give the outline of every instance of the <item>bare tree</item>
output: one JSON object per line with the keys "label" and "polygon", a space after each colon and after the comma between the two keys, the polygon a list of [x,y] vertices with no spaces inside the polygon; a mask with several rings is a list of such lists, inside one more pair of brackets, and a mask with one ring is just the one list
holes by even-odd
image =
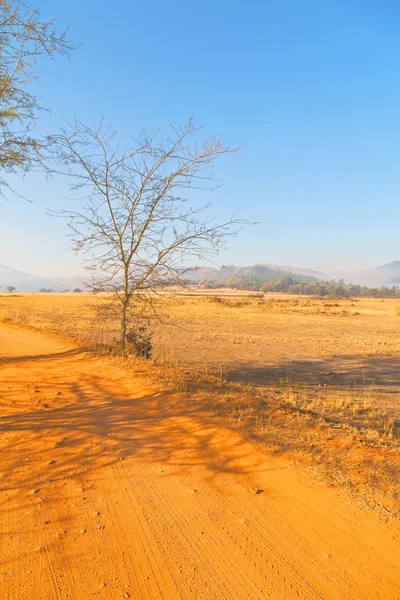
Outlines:
{"label": "bare tree", "polygon": [[216,159],[229,153],[237,152],[239,148],[230,148],[222,138],[211,137],[201,142],[197,141],[199,128],[190,120],[182,129],[171,128],[171,136],[163,139],[156,133],[143,132],[133,141],[132,148],[120,151],[115,133],[103,124],[89,128],[80,122],[69,125],[51,139],[57,160],[65,166],[60,170],[71,177],[71,187],[84,196],[84,207],[78,211],[67,211],[60,214],[68,218],[75,250],[83,254],[86,268],[92,272],[91,288],[97,292],[110,291],[118,306],[120,322],[120,344],[125,347],[129,310],[134,299],[136,307],[142,304],[149,308],[156,292],[181,283],[182,267],[189,257],[201,258],[216,254],[228,236],[233,236],[244,221],[233,217],[219,224],[209,213],[210,204],[197,206],[189,192],[195,190],[213,190],[219,186],[211,171]]}
{"label": "bare tree", "polygon": [[45,141],[34,135],[33,129],[41,109],[39,98],[32,91],[32,84],[38,80],[35,67],[38,57],[45,55],[52,57],[58,54],[68,54],[73,48],[72,42],[68,40],[66,31],[58,31],[53,21],[43,21],[39,11],[18,0],[0,0],[0,195],[4,196],[5,190],[12,190],[6,175],[27,171],[41,164],[42,159],[41,150]]}

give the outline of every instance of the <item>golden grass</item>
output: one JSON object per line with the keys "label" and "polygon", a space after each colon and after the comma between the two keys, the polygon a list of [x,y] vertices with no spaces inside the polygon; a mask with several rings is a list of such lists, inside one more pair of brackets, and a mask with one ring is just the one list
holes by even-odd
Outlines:
{"label": "golden grass", "polygon": [[[126,366],[140,370],[142,374],[183,395],[187,401],[201,402],[250,437],[264,443],[274,452],[284,453],[306,462],[312,470],[327,481],[336,484],[389,510],[391,514],[397,513],[400,494],[400,436],[399,412],[400,370],[399,301],[365,299],[345,301],[320,300],[285,296],[213,295],[164,298],[164,321],[154,325],[154,362],[126,361]],[[108,352],[118,330],[117,322],[105,322],[97,318],[96,309],[99,299],[85,294],[2,294],[0,298],[0,320],[70,336],[89,349]]]}

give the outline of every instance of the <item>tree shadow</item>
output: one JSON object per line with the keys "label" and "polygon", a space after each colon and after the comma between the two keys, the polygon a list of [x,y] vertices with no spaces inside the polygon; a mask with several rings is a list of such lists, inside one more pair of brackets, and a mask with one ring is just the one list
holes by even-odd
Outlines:
{"label": "tree shadow", "polygon": [[[37,382],[42,394],[30,399],[29,410],[13,405],[13,412],[0,417],[0,439],[8,441],[3,463],[2,490],[9,493],[33,493],[32,490],[71,480],[79,480],[90,471],[98,470],[129,458],[144,460],[148,463],[168,465],[168,476],[182,469],[206,468],[210,477],[219,472],[243,473],[242,460],[238,460],[238,454],[228,452],[232,447],[238,445],[238,440],[229,429],[214,425],[209,414],[199,409],[198,403],[179,401],[172,391],[145,395],[134,384],[131,389],[125,373],[120,372],[121,382],[115,374],[110,381],[106,371],[105,376],[84,372],[73,352],[47,356],[46,371],[40,366],[43,379]],[[71,384],[57,374],[57,363],[66,360],[76,368],[81,368],[79,373],[74,379],[72,370]],[[244,446],[239,459],[251,458],[251,449]],[[52,401],[46,400],[47,394],[58,389],[63,389]],[[32,364],[41,363],[43,355],[28,358]],[[249,469],[253,475],[257,466],[255,457]],[[222,455],[218,450],[222,444],[225,450]],[[20,361],[27,363],[28,357],[24,356]],[[7,405],[8,393],[2,398]],[[12,385],[9,396],[15,393]],[[22,378],[19,384],[27,386]],[[36,400],[36,407],[32,409],[32,405]],[[46,401],[40,399],[43,394]]]}
{"label": "tree shadow", "polygon": [[33,361],[43,361],[66,357],[70,357],[84,352],[87,350],[80,348],[68,350],[62,352],[34,355],[14,356],[0,357],[0,366],[3,366],[11,364],[15,364]]}
{"label": "tree shadow", "polygon": [[334,386],[339,389],[374,387],[374,391],[389,394],[398,394],[400,390],[400,359],[396,356],[371,356],[359,355],[355,356],[341,355],[336,355],[326,358],[295,360],[285,359],[276,364],[261,366],[256,366],[250,363],[226,363],[225,367],[228,380],[234,382],[244,382],[254,385],[266,385],[274,383],[280,380],[287,380],[303,384],[307,387],[314,388],[324,385]]}

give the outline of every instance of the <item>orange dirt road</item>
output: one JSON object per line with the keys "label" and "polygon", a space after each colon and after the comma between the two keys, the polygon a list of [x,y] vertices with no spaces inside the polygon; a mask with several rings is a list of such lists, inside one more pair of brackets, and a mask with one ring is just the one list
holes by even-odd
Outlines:
{"label": "orange dirt road", "polygon": [[185,405],[167,394],[153,394],[147,384],[102,360],[96,359],[41,334],[2,326],[0,330],[1,407],[0,418],[1,483],[0,510],[0,600],[86,600],[93,597],[110,600],[203,599],[221,600],[270,599],[397,600],[400,596],[400,547],[393,531],[381,525],[374,514],[361,513],[336,492],[312,481],[287,461],[271,457],[261,448],[252,445],[192,404]]}

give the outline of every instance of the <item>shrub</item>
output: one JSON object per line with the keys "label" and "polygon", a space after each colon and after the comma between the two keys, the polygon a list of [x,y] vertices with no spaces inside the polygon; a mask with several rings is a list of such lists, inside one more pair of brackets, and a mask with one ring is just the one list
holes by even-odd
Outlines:
{"label": "shrub", "polygon": [[152,333],[144,326],[138,326],[133,328],[128,332],[126,336],[127,348],[128,351],[138,357],[149,359],[151,358],[152,350]]}

